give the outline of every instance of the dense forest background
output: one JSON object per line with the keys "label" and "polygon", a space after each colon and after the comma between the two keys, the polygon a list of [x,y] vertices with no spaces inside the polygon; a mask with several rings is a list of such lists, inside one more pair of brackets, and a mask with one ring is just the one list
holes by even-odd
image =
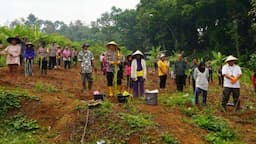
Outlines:
{"label": "dense forest background", "polygon": [[103,13],[101,17],[87,25],[83,24],[83,20],[78,20],[69,24],[59,21],[55,21],[43,20],[31,14],[26,18],[17,19],[8,26],[13,29],[18,25],[24,25],[30,27],[36,27],[39,31],[50,35],[55,34],[63,35],[72,41],[96,43],[103,46],[107,41],[114,40],[127,49],[132,51],[139,49],[146,52],[159,47],[161,51],[165,51],[170,55],[174,52],[183,51],[188,56],[195,56],[199,57],[204,56],[210,59],[212,56],[212,51],[219,52],[224,55],[232,54],[240,58],[241,62],[246,62],[252,57],[254,57],[256,38],[256,0],[156,0],[141,0],[136,9],[124,10],[114,7],[109,12]]}

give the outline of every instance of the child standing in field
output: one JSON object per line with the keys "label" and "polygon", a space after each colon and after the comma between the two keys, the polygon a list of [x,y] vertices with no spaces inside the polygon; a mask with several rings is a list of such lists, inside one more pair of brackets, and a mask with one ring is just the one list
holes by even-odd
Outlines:
{"label": "child standing in field", "polygon": [[252,77],[252,81],[255,93],[256,91],[256,69],[255,69]]}
{"label": "child standing in field", "polygon": [[126,59],[125,68],[125,72],[127,80],[127,88],[132,88],[131,72],[131,67],[132,59],[132,55],[128,55]]}
{"label": "child standing in field", "polygon": [[147,74],[146,62],[145,62],[143,53],[141,51],[137,50],[132,56],[133,56],[133,58],[131,66],[131,78],[133,81],[133,96],[136,97],[140,96],[144,96],[144,82],[146,78]]}
{"label": "child standing in field", "polygon": [[204,62],[201,62],[198,67],[194,70],[193,76],[195,80],[196,87],[195,92],[195,104],[198,105],[199,103],[199,96],[202,92],[203,102],[202,100],[202,105],[204,106],[206,105],[207,97],[208,85],[209,71],[206,67]]}
{"label": "child standing in field", "polygon": [[47,49],[46,47],[46,43],[44,42],[42,42],[41,46],[38,50],[38,54],[37,54],[39,59],[39,63],[40,71],[41,74],[45,74],[46,76],[47,72],[47,65],[48,61],[47,63],[48,55]]}
{"label": "child standing in field", "polygon": [[34,47],[34,45],[30,42],[29,41],[26,45],[24,52],[25,64],[25,76],[32,76],[33,66],[33,60],[35,56]]}

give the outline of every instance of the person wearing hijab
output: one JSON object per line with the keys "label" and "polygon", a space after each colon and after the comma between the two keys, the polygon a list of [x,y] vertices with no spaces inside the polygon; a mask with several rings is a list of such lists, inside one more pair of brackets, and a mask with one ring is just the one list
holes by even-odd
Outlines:
{"label": "person wearing hijab", "polygon": [[203,62],[201,62],[197,68],[196,67],[193,73],[193,75],[195,82],[195,104],[198,105],[199,103],[199,96],[201,93],[203,98],[202,101],[202,105],[205,106],[206,106],[207,97],[208,85],[209,87],[208,81],[209,75],[209,71],[206,67],[205,63]]}
{"label": "person wearing hijab", "polygon": [[166,87],[166,83],[168,71],[168,62],[167,62],[165,54],[161,54],[160,57],[159,61],[157,62],[158,68],[158,73],[160,81],[160,89],[165,89]]}
{"label": "person wearing hijab", "polygon": [[145,62],[143,53],[141,51],[137,50],[132,56],[133,56],[133,58],[131,66],[131,78],[133,81],[133,96],[135,97],[144,96],[144,82],[146,79],[147,73],[146,62]]}

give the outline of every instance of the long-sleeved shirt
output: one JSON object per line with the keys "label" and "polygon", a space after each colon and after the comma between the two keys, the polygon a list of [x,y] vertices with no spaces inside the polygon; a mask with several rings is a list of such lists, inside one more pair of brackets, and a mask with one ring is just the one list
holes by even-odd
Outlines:
{"label": "long-sleeved shirt", "polygon": [[35,56],[34,48],[25,48],[24,52],[23,56],[24,54],[24,57],[28,59],[29,58],[33,59]]}
{"label": "long-sleeved shirt", "polygon": [[158,75],[160,76],[167,75],[168,71],[168,65],[167,61],[165,61],[159,60],[157,64],[158,66]]}
{"label": "long-sleeved shirt", "polygon": [[174,74],[177,76],[181,76],[185,75],[187,67],[186,63],[183,61],[176,61],[174,65]]}
{"label": "long-sleeved shirt", "polygon": [[39,58],[45,58],[45,60],[48,56],[47,48],[40,47],[38,50],[37,55]]}
{"label": "long-sleeved shirt", "polygon": [[[146,63],[144,59],[141,59],[140,62],[142,64],[138,64],[138,60],[136,59],[135,58],[132,62],[131,67],[131,78],[135,79],[136,81],[139,76],[138,75],[138,70],[143,72],[142,73],[143,75],[141,76],[145,79],[146,79],[147,73]],[[138,68],[139,65],[141,65],[141,70],[139,69]]]}
{"label": "long-sleeved shirt", "polygon": [[57,52],[57,48],[54,46],[53,46],[49,48],[49,57],[56,57]]}
{"label": "long-sleeved shirt", "polygon": [[209,85],[208,83],[209,71],[206,67],[204,72],[200,72],[198,68],[196,68],[193,73],[193,76],[195,80],[196,86],[197,87],[207,91],[208,89],[208,85]]}
{"label": "long-sleeved shirt", "polygon": [[21,46],[19,45],[9,45],[9,46],[5,48],[4,53],[8,55],[7,56],[6,61],[7,65],[12,64],[16,64],[20,65],[20,60],[21,50]]}
{"label": "long-sleeved shirt", "polygon": [[63,60],[66,61],[70,61],[71,60],[72,52],[71,53],[70,49],[65,49],[62,54],[63,54]]}

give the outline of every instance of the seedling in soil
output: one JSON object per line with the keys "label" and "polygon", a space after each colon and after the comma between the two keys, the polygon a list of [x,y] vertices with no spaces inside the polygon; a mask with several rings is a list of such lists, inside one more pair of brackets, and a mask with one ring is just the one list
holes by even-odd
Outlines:
{"label": "seedling in soil", "polygon": [[161,135],[161,139],[163,143],[164,144],[179,144],[178,140],[168,133],[164,133]]}

